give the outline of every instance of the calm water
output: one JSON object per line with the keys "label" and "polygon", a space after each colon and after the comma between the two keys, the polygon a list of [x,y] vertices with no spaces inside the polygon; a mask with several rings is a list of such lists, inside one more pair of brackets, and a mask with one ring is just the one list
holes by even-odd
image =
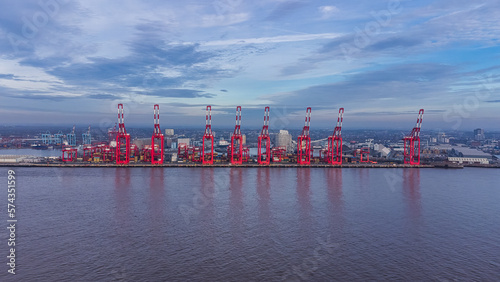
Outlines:
{"label": "calm water", "polygon": [[[8,234],[5,227],[1,228],[3,263],[0,281],[333,281],[401,280],[412,281],[500,281],[500,170],[468,168],[461,170],[421,169],[344,169],[170,168],[17,168],[17,260],[17,276],[7,275],[6,259]],[[6,168],[0,168],[0,173],[5,187],[0,194],[2,217],[6,219]]]}

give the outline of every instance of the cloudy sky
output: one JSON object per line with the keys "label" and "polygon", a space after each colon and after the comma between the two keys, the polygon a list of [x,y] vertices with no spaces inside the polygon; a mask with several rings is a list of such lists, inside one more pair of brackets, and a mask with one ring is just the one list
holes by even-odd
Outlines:
{"label": "cloudy sky", "polygon": [[295,128],[302,126],[306,107],[312,107],[311,128],[333,128],[339,106],[345,108],[344,128],[412,128],[419,108],[425,108],[424,128],[469,130],[478,127],[500,131],[500,55],[499,1],[360,0],[356,1],[221,0],[209,1],[195,0],[175,1],[35,0],[31,1],[0,0],[0,119],[3,124],[109,124],[115,121],[117,103],[124,103],[126,125],[152,125],[153,104],[160,103],[162,127],[204,126],[204,106],[212,104],[214,127],[233,125],[235,105],[243,108],[242,126],[257,127],[261,124],[264,107],[271,106],[271,126]]}

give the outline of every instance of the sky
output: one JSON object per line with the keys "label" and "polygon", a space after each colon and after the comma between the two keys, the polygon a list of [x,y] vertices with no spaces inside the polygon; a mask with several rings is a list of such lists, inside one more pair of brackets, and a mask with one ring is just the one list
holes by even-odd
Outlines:
{"label": "sky", "polygon": [[212,105],[213,127],[230,127],[234,124],[235,106],[242,106],[242,129],[261,127],[265,106],[271,107],[271,130],[303,127],[306,108],[312,107],[311,130],[334,128],[339,108],[344,107],[344,129],[412,129],[419,109],[425,109],[423,130],[469,130],[480,127],[492,131],[500,131],[500,27],[498,20],[500,1],[360,0],[356,1],[220,0],[151,1],[59,0],[0,0],[0,122],[5,125],[55,125],[88,124],[105,128],[116,123],[117,103],[124,103],[126,126],[153,126],[153,104],[160,104],[162,128],[179,127],[204,127],[206,105]]}

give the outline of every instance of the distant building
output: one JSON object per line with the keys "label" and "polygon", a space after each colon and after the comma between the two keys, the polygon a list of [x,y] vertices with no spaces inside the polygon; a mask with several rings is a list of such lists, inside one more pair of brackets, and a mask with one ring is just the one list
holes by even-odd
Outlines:
{"label": "distant building", "polygon": [[229,146],[229,142],[227,140],[223,140],[225,139],[221,137],[217,144],[219,146]]}
{"label": "distant building", "polygon": [[173,136],[174,134],[174,129],[165,129],[165,136]]}
{"label": "distant building", "polygon": [[288,152],[294,151],[293,150],[292,141],[292,137],[287,130],[280,130],[278,134],[276,135],[275,140],[275,146],[280,147],[285,147],[287,151]]}
{"label": "distant building", "polygon": [[178,154],[174,152],[170,153],[167,153],[166,156],[166,161],[175,162],[178,160]]}
{"label": "distant building", "polygon": [[[242,145],[245,145],[246,143],[246,136],[247,135],[243,134],[241,136]],[[233,133],[230,133],[230,137],[229,139],[230,141],[233,135]]]}
{"label": "distant building", "polygon": [[166,137],[165,140],[165,144],[166,148],[172,148],[173,138],[169,137]]}
{"label": "distant building", "polygon": [[43,159],[40,157],[25,155],[0,155],[0,163],[32,163],[39,162]]}
{"label": "distant building", "polygon": [[489,164],[489,160],[486,158],[481,158],[463,157],[448,157],[448,161],[461,164]]}
{"label": "distant building", "polygon": [[137,147],[142,148],[147,145],[151,145],[151,138],[136,138],[131,141],[131,143],[136,145]]}
{"label": "distant building", "polygon": [[177,141],[177,145],[183,144],[190,145],[190,138],[178,138]]}
{"label": "distant building", "polygon": [[459,154],[459,157],[472,158],[485,158],[489,160],[492,159],[492,155],[476,149],[468,148],[464,147],[460,147],[452,146],[451,149],[452,149]]}
{"label": "distant building", "polygon": [[386,157],[391,153],[391,149],[388,148],[381,144],[374,144],[373,147],[374,150],[379,153],[381,157]]}
{"label": "distant building", "polygon": [[484,130],[480,128],[478,128],[474,130],[474,139],[477,141],[481,141],[485,140]]}
{"label": "distant building", "polygon": [[438,136],[438,142],[444,144],[450,143],[449,142],[450,139],[448,137],[447,138],[445,133],[439,133]]}

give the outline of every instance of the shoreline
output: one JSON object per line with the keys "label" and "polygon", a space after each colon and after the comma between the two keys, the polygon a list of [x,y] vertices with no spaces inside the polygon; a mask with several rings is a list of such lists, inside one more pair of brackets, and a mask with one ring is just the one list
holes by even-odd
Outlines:
{"label": "shoreline", "polygon": [[72,168],[79,168],[83,167],[88,168],[126,167],[128,168],[135,167],[145,167],[156,168],[160,167],[167,168],[208,168],[212,167],[221,168],[295,168],[440,168],[461,169],[465,166],[439,164],[441,165],[416,165],[394,164],[344,164],[340,165],[318,164],[305,165],[291,164],[273,164],[269,165],[249,164],[236,165],[226,164],[214,164],[210,165],[194,164],[170,164],[170,163],[158,165],[153,165],[149,163],[137,163],[122,165],[110,163],[102,164],[94,163],[90,164],[86,163],[73,163],[69,164],[51,163],[0,163],[0,167],[49,167]]}

